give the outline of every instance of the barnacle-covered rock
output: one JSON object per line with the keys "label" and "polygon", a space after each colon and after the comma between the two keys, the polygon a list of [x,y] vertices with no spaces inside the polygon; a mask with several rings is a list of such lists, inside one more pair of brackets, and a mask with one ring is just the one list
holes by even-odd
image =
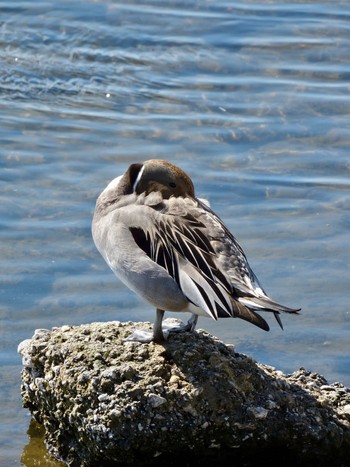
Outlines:
{"label": "barnacle-covered rock", "polygon": [[239,460],[259,459],[284,461],[288,466],[288,460],[329,465],[345,463],[350,459],[350,391],[338,383],[330,386],[320,375],[301,369],[291,375],[285,375],[271,367],[259,364],[203,331],[171,335],[164,345],[124,341],[128,335],[141,326],[149,329],[150,323],[131,323],[109,322],[36,331],[34,336],[20,344],[19,350],[23,357],[22,386],[23,404],[46,429],[46,441],[51,453],[72,466],[114,465],[132,463],[136,465],[179,465],[190,465],[192,459],[201,460],[208,465],[230,465]]}

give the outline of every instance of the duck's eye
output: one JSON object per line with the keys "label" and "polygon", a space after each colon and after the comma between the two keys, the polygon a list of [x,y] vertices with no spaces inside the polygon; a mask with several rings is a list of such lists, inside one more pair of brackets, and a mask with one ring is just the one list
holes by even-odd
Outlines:
{"label": "duck's eye", "polygon": [[174,182],[169,182],[169,186],[172,188],[176,188],[176,183]]}

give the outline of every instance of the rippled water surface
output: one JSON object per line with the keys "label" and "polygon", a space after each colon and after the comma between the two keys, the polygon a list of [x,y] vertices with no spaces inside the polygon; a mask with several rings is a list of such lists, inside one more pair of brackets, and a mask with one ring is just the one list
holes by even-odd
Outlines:
{"label": "rippled water surface", "polygon": [[270,334],[238,320],[211,321],[201,318],[199,325],[260,361],[290,373],[301,366],[321,373],[331,382],[337,380],[350,385],[349,243],[350,213],[350,5],[348,1],[181,1],[16,1],[0,1],[1,20],[0,25],[0,252],[0,352],[0,465],[56,465],[47,457],[34,428],[28,445],[29,412],[20,407],[20,359],[15,350],[21,340],[31,337],[35,329],[102,320],[154,320],[154,310],[131,293],[115,278],[97,252],[91,239],[90,223],[96,197],[110,180],[124,171],[131,162],[164,157],[190,173],[200,197],[206,197],[244,247],[252,267],[271,296],[286,305],[302,307],[301,316],[283,316],[284,332],[270,319]]}

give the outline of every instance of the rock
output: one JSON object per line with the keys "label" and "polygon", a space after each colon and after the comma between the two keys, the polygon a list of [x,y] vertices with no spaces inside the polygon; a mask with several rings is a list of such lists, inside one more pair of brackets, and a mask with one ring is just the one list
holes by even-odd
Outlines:
{"label": "rock", "polygon": [[72,466],[116,465],[120,464],[147,465],[231,465],[238,463],[247,465],[251,459],[288,465],[350,465],[350,391],[339,383],[329,384],[321,375],[301,369],[290,375],[258,363],[203,331],[171,335],[164,345],[124,342],[125,338],[137,328],[151,328],[150,323],[131,323],[109,322],[36,331],[33,337],[20,344],[19,350],[23,357],[22,386],[23,404],[46,429],[46,440],[50,453]]}

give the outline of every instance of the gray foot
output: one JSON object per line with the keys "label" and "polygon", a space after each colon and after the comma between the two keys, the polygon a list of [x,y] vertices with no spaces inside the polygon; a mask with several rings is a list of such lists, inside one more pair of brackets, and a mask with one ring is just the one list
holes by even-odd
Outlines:
{"label": "gray foot", "polygon": [[165,322],[169,321],[169,327],[172,323],[172,326],[168,328],[168,332],[172,332],[176,333],[181,332],[193,332],[195,329],[197,323],[198,317],[199,316],[193,314],[186,324],[181,321],[181,320],[173,318],[169,318],[163,322],[163,327]]}
{"label": "gray foot", "polygon": [[149,331],[141,330],[137,330],[132,334],[123,340],[127,342],[132,342],[149,343],[153,341],[153,332]]}
{"label": "gray foot", "polygon": [[[189,331],[193,332],[197,319],[196,315],[192,315],[196,317],[194,318],[191,317],[187,324],[176,318],[168,318],[162,321],[162,333],[166,341],[170,333],[177,333]],[[151,343],[149,342],[155,341],[153,332],[144,330],[136,330],[134,333],[126,338],[125,341],[130,342]]]}

